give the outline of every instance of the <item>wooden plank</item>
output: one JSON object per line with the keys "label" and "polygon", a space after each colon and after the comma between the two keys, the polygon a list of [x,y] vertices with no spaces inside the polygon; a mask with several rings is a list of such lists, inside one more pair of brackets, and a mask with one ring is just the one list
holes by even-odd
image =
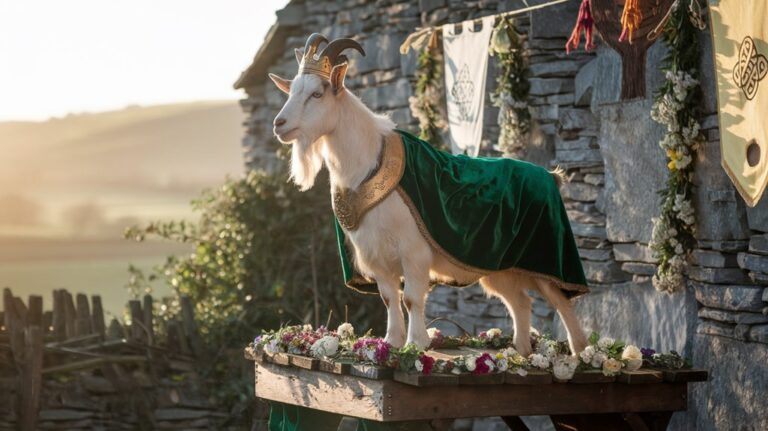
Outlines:
{"label": "wooden plank", "polygon": [[708,371],[703,369],[682,369],[678,370],[662,370],[664,377],[664,381],[673,383],[684,382],[700,382],[708,380]]}
{"label": "wooden plank", "polygon": [[318,369],[323,372],[324,372],[342,375],[350,374],[351,370],[352,362],[346,362],[334,361],[325,359],[320,361]]}
{"label": "wooden plank", "polygon": [[653,370],[640,369],[635,371],[622,371],[616,378],[617,382],[628,384],[638,384],[659,383],[663,381],[663,373]]}
{"label": "wooden plank", "polygon": [[570,381],[570,383],[579,384],[610,383],[615,381],[615,376],[607,376],[603,374],[601,370],[587,370],[589,371],[576,372],[573,377]]}
{"label": "wooden plank", "polygon": [[79,293],[76,296],[76,332],[78,336],[88,335],[92,333],[91,316],[88,298],[85,294]]}
{"label": "wooden plank", "polygon": [[244,355],[245,359],[254,361],[258,362],[262,362],[265,360],[264,355],[264,351],[255,349],[251,346],[249,346],[244,349]]}
{"label": "wooden plank", "polygon": [[66,337],[66,316],[64,295],[62,290],[53,290],[53,330],[54,338],[59,341],[63,341]]}
{"label": "wooden plank", "polygon": [[130,300],[128,304],[129,306],[129,312],[131,317],[130,334],[130,339],[134,341],[142,343],[146,341],[145,332],[143,328],[143,313],[141,307],[141,302],[137,300]]}
{"label": "wooden plank", "polygon": [[38,295],[29,295],[28,299],[27,322],[28,325],[34,325],[42,328],[43,306],[43,298]]}
{"label": "wooden plank", "polygon": [[197,358],[203,355],[203,345],[198,330],[194,316],[194,308],[190,296],[183,295],[181,298],[181,306],[182,322],[187,341],[188,342],[192,352]]}
{"label": "wooden plank", "polygon": [[154,322],[154,318],[153,314],[154,308],[153,299],[151,295],[148,294],[143,297],[143,305],[142,309],[143,313],[143,319],[142,319],[147,334],[148,340],[149,345],[155,345]]}
{"label": "wooden plank", "polygon": [[98,334],[103,338],[106,334],[106,328],[101,296],[99,295],[92,295],[91,298],[92,308],[91,319],[92,329],[94,333]]}
{"label": "wooden plank", "polygon": [[145,356],[134,355],[126,356],[107,356],[89,359],[65,364],[44,368],[42,371],[43,374],[58,373],[72,372],[95,368],[108,364],[142,363],[148,361]]}
{"label": "wooden plank", "polygon": [[76,313],[73,296],[66,290],[62,290],[62,294],[63,298],[65,314],[65,328],[66,338],[74,337],[77,336],[76,325]]}
{"label": "wooden plank", "polygon": [[351,375],[368,379],[377,380],[388,380],[392,379],[394,375],[394,371],[390,368],[364,364],[352,364],[350,370]]}
{"label": "wooden plank", "polygon": [[668,383],[632,385],[601,383],[580,385],[564,384],[551,384],[532,391],[530,387],[514,385],[416,387],[389,380],[372,380],[346,375],[338,375],[295,368],[287,368],[268,363],[256,367],[256,397],[322,410],[329,412],[379,421],[403,421],[441,419],[467,417],[512,416],[629,412],[658,412],[684,410],[687,406],[687,385],[683,383]]}
{"label": "wooden plank", "polygon": [[497,373],[479,374],[481,375],[469,374],[460,374],[458,377],[458,381],[459,385],[499,385],[505,382],[505,373],[495,372]]}
{"label": "wooden plank", "polygon": [[459,384],[459,376],[452,374],[442,374],[434,373],[427,375],[415,372],[407,372],[398,370],[394,372],[393,379],[398,382],[414,386],[422,387],[431,386],[450,386]]}
{"label": "wooden plank", "polygon": [[289,364],[296,367],[311,370],[317,370],[319,365],[319,361],[317,358],[313,358],[302,356],[289,354]]}
{"label": "wooden plank", "polygon": [[544,371],[529,370],[525,376],[522,376],[516,372],[508,371],[505,374],[505,383],[515,385],[543,385],[552,383],[553,377],[551,373]]}
{"label": "wooden plank", "polygon": [[273,354],[266,354],[266,357],[269,362],[282,366],[286,367],[290,365],[290,360],[289,356],[285,353],[281,352],[278,352]]}
{"label": "wooden plank", "polygon": [[[20,405],[19,412],[20,416],[19,426],[21,431],[32,431],[37,429],[37,423],[42,385],[43,345],[43,333],[40,327],[36,325],[31,325],[24,330],[24,361],[21,368],[20,385],[21,390],[19,395]],[[42,300],[39,305],[42,306]]]}

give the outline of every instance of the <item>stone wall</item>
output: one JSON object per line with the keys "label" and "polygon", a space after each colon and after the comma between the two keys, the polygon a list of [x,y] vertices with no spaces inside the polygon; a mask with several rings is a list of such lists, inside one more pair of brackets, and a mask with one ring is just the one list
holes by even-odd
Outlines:
{"label": "stone wall", "polygon": [[[600,45],[595,52],[566,55],[563,48],[576,16],[579,2],[570,2],[517,18],[516,27],[526,34],[531,76],[530,110],[534,121],[531,141],[523,158],[549,167],[559,165],[567,169],[571,180],[562,190],[592,293],[577,300],[576,306],[585,328],[662,350],[677,350],[693,357],[696,365],[710,369],[712,381],[695,386],[688,413],[675,416],[675,428],[722,429],[737,425],[752,429],[767,429],[768,345],[768,228],[768,199],[752,209],[746,209],[720,166],[715,94],[709,33],[702,34],[702,85],[705,95],[702,125],[707,140],[696,161],[697,250],[693,253],[687,289],[673,295],[656,292],[649,281],[657,263],[647,245],[651,235],[651,218],[659,214],[658,190],[663,186],[666,174],[664,155],[657,144],[664,130],[650,119],[651,95],[664,79],[658,69],[666,49],[659,42],[648,53],[646,71],[648,98],[619,102],[621,65],[617,53]],[[292,48],[302,46],[307,34],[317,31],[331,37],[353,37],[363,43],[368,57],[353,56],[347,86],[373,109],[390,113],[400,127],[414,131],[418,128],[409,113],[407,98],[412,93],[415,55],[401,56],[397,47],[416,26],[455,22],[522,7],[522,2],[423,0],[418,2],[374,0],[322,1],[305,2],[293,0],[280,15],[271,33],[253,63],[238,82],[248,95],[242,102],[248,130],[243,142],[249,167],[268,168],[275,162],[271,122],[285,99],[264,77],[268,71],[291,77],[297,70]],[[487,299],[478,287],[460,290],[438,287],[432,291],[426,313],[445,331],[459,331],[457,325],[473,333],[496,326],[509,331],[511,324],[502,303]],[[539,330],[565,336],[556,314],[539,298],[534,303],[534,324]],[[497,110],[487,103],[482,153],[498,156],[493,147],[498,134]],[[486,421],[456,423],[457,429],[493,429],[499,423]],[[492,57],[487,84],[493,88],[496,69]],[[270,55],[271,62],[260,61]]]}

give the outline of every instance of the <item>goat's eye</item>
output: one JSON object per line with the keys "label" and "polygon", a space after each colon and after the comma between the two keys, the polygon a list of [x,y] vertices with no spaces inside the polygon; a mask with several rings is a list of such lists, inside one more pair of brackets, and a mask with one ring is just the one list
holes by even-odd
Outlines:
{"label": "goat's eye", "polygon": [[323,94],[320,92],[313,92],[311,96],[314,98],[321,98]]}

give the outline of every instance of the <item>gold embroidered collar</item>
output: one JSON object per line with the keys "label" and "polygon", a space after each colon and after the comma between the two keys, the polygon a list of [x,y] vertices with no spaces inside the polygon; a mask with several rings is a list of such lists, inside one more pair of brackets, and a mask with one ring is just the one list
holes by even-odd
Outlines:
{"label": "gold embroidered collar", "polygon": [[335,188],[332,192],[332,204],[334,212],[341,226],[350,231],[356,230],[365,214],[386,197],[396,188],[403,174],[405,163],[404,158],[405,154],[401,136],[394,131],[385,138],[378,168],[355,190],[343,188]]}

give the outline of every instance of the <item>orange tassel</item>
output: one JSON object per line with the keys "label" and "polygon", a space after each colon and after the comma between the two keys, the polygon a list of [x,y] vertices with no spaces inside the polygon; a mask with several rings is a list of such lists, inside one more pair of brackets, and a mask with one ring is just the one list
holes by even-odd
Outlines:
{"label": "orange tassel", "polygon": [[639,5],[639,0],[626,0],[621,18],[622,32],[618,40],[621,42],[627,40],[631,45],[633,36],[633,32],[639,28],[642,20],[642,14]]}

